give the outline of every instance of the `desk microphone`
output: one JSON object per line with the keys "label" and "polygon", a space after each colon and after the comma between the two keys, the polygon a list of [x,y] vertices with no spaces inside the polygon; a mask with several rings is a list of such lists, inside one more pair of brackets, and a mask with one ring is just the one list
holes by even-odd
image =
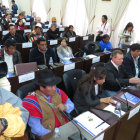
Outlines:
{"label": "desk microphone", "polygon": [[[129,107],[127,98],[125,94],[126,93],[123,93],[126,100],[127,110],[127,111],[130,110],[130,107]],[[121,88],[120,82],[118,80],[117,78],[116,81],[122,92],[122,90],[126,88],[122,87]]]}
{"label": "desk microphone", "polygon": [[[64,116],[70,121],[71,121],[73,125],[77,128],[80,134],[80,138],[80,140],[88,140],[83,136],[82,135],[81,131],[77,125],[77,123],[73,120],[63,111],[59,110],[62,114]],[[73,136],[73,138],[75,137],[73,135],[71,136],[69,136],[68,139],[73,140],[74,140],[74,139],[70,138]],[[79,138],[77,135],[79,135],[77,133],[75,134],[77,138]]]}

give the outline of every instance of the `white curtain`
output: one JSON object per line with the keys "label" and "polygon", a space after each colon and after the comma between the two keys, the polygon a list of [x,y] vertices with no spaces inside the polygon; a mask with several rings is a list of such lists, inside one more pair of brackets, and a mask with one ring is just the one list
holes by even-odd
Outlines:
{"label": "white curtain", "polygon": [[88,32],[86,33],[90,34],[93,33],[94,28],[93,30],[93,28],[95,16],[95,12],[96,8],[97,0],[85,0],[85,5],[88,19]]}
{"label": "white curtain", "polygon": [[121,30],[123,30],[128,22],[132,22],[134,26],[134,36],[135,34],[134,39],[134,43],[139,42],[140,44],[140,36],[139,38],[140,32],[139,26],[140,24],[140,18],[137,17],[139,17],[139,13],[136,11],[139,11],[140,0],[131,0],[128,7],[125,12],[121,20],[120,21],[120,22],[117,27],[114,33],[114,37],[116,38],[115,41],[116,47],[119,42],[118,34],[119,34]]}
{"label": "white curtain", "polygon": [[45,7],[44,0],[34,0],[32,12],[36,12],[37,16],[39,16],[40,17],[42,22],[46,22],[47,20],[47,16]]}
{"label": "white curtain", "polygon": [[73,25],[75,29],[77,35],[86,35],[88,26],[88,21],[86,11],[85,5],[85,1],[83,0],[68,0],[67,3],[65,13],[63,20],[63,25],[66,26]]}
{"label": "white curtain", "polygon": [[7,7],[5,8],[10,8],[9,1],[7,0],[2,0],[2,5],[5,5]]}
{"label": "white curtain", "polygon": [[112,16],[113,14],[112,23],[112,32],[111,41],[114,47],[116,47],[118,46],[115,46],[114,39],[115,41],[114,35],[114,31],[116,28],[120,20],[123,15],[124,12],[128,5],[130,1],[131,0],[116,0],[115,3],[114,12],[113,10]]}

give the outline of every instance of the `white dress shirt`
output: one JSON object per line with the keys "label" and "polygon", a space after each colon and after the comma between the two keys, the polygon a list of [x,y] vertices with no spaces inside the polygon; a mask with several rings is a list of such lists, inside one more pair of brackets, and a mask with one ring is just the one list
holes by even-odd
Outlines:
{"label": "white dress shirt", "polygon": [[111,62],[118,71],[119,71],[118,67],[120,66],[117,66],[111,59]]}
{"label": "white dress shirt", "polygon": [[98,95],[98,84],[96,84],[95,87],[95,95]]}
{"label": "white dress shirt", "polygon": [[110,36],[111,31],[110,26],[110,24],[108,22],[104,23],[101,22],[97,27],[97,28],[96,32],[97,30],[97,35],[99,31],[102,31],[103,32],[102,36],[106,34],[108,34]]}
{"label": "white dress shirt", "polygon": [[8,55],[5,51],[4,49],[4,60],[7,64],[8,68],[8,72],[10,73],[14,73],[14,68],[13,59],[13,55]]}

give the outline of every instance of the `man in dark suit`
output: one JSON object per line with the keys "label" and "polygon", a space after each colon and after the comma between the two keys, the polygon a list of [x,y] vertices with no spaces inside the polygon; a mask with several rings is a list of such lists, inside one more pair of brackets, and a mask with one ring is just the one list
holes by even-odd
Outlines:
{"label": "man in dark suit", "polygon": [[17,33],[16,34],[16,30],[14,26],[15,25],[9,25],[9,29],[8,27],[9,31],[9,33],[4,36],[2,41],[4,45],[4,43],[5,43],[7,39],[12,39],[16,41],[16,43],[21,43],[25,42],[25,40],[23,36]]}
{"label": "man in dark suit", "polygon": [[38,38],[37,43],[37,47],[33,48],[30,52],[29,57],[29,62],[37,62],[37,65],[48,65],[49,63],[50,57],[52,57],[54,63],[57,62],[55,53],[53,52],[52,48],[51,48],[47,46],[47,42],[46,42],[45,38],[41,37],[42,38]]}
{"label": "man in dark suit", "polygon": [[32,31],[34,29],[37,23],[40,23],[43,29],[45,29],[46,28],[44,23],[41,22],[41,18],[40,17],[36,17],[35,21],[32,21],[31,24]]}
{"label": "man in dark suit", "polygon": [[47,32],[47,39],[49,40],[58,39],[60,36],[60,32],[56,29],[56,25],[55,24],[51,24],[51,26],[49,30]]}
{"label": "man in dark suit", "polygon": [[132,77],[139,77],[140,79],[140,56],[139,58],[140,54],[140,44],[137,43],[130,46],[130,52],[127,53],[124,58],[122,66],[126,71],[132,75],[134,76]]}
{"label": "man in dark suit", "polygon": [[10,23],[12,22],[11,17],[11,15],[10,14],[6,14],[5,16],[6,17],[2,19],[1,24],[3,25],[3,29],[6,30],[8,30],[9,24]]}
{"label": "man in dark suit", "polygon": [[123,69],[122,65],[121,67],[123,60],[123,52],[119,50],[114,50],[112,53],[112,60],[110,62],[106,63],[105,67],[107,71],[107,74],[105,82],[103,85],[104,90],[103,95],[104,97],[109,96],[113,97],[114,96],[122,89],[120,87],[128,86],[130,84],[139,84],[140,82],[140,78],[136,78],[129,74],[125,69]]}
{"label": "man in dark suit", "polygon": [[16,49],[16,42],[14,40],[8,39],[5,44],[5,47],[0,50],[0,60],[5,61],[7,64],[8,68],[8,72],[13,73],[14,73],[14,65],[17,64],[22,63],[22,61],[20,51],[19,53]]}

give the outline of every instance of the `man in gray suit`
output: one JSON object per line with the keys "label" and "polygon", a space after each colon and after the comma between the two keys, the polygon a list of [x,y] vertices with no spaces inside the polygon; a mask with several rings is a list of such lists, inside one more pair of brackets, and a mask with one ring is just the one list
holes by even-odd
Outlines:
{"label": "man in gray suit", "polygon": [[7,64],[8,68],[8,72],[10,73],[14,73],[14,65],[17,64],[22,63],[21,55],[19,51],[16,50],[16,42],[14,40],[10,39],[8,39],[5,43],[5,47],[0,50],[0,60],[5,61]]}

